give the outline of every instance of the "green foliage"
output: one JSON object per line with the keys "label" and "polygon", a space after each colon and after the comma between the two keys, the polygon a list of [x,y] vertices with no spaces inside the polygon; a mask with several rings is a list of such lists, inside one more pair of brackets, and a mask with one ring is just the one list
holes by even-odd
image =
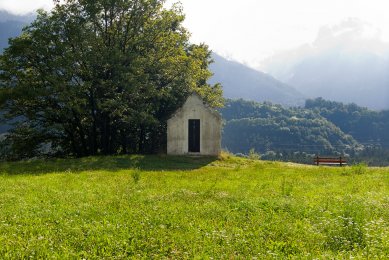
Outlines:
{"label": "green foliage", "polygon": [[137,184],[139,182],[141,175],[139,169],[135,169],[131,174],[131,175],[133,179],[135,184]]}
{"label": "green foliage", "polygon": [[387,259],[389,255],[389,225],[388,221],[389,189],[388,168],[365,168],[365,174],[342,175],[343,169],[352,171],[353,167],[338,168],[306,166],[245,159],[223,154],[220,159],[200,157],[139,156],[91,157],[75,159],[40,160],[0,163],[0,259],[45,258],[206,258],[224,259],[229,258],[288,259]]}
{"label": "green foliage", "polygon": [[255,160],[259,160],[261,157],[259,153],[255,152],[255,149],[253,148],[252,147],[249,151],[248,156],[249,159]]}
{"label": "green foliage", "polygon": [[[81,156],[100,154],[139,153],[151,153],[165,150],[166,120],[184,101],[191,92],[196,91],[213,106],[220,106],[222,102],[220,85],[209,86],[207,79],[212,75],[207,66],[211,63],[211,54],[206,45],[190,44],[188,31],[182,26],[184,15],[180,6],[176,4],[169,10],[163,8],[164,0],[152,0],[138,1],[132,0],[94,1],[69,0],[58,2],[50,13],[39,11],[37,19],[24,29],[21,36],[11,39],[9,46],[0,57],[0,106],[8,119],[19,119],[16,123],[22,125],[28,123],[29,129],[44,137],[45,143],[49,143],[51,152],[64,155]],[[21,138],[39,140],[32,135],[26,134]],[[8,135],[11,142],[17,142],[13,135]]]}
{"label": "green foliage", "polygon": [[44,145],[49,145],[45,142],[45,138],[43,133],[38,131],[30,125],[26,123],[20,124],[15,128],[13,128],[9,133],[4,136],[3,144],[6,148],[6,153],[3,154],[2,158],[10,160],[31,158],[42,154],[44,150]]}
{"label": "green foliage", "polygon": [[356,174],[360,175],[366,173],[367,169],[367,165],[364,163],[358,163],[360,164],[353,165],[352,168],[353,173]]}
{"label": "green foliage", "polygon": [[284,196],[290,196],[292,194],[293,188],[293,184],[288,181],[287,180],[285,176],[282,178],[281,187],[281,194]]}

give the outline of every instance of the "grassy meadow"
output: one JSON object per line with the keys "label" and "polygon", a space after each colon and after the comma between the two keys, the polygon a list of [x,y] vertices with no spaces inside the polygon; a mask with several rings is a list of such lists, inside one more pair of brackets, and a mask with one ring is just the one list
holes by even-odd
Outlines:
{"label": "grassy meadow", "polygon": [[224,155],[221,159],[156,156],[136,156],[94,157],[79,159],[40,160],[9,163],[0,162],[0,259],[43,258],[105,258],[110,259],[137,258],[258,259],[351,259],[389,259],[389,168],[368,168],[362,165],[347,167],[320,167],[245,159]]}

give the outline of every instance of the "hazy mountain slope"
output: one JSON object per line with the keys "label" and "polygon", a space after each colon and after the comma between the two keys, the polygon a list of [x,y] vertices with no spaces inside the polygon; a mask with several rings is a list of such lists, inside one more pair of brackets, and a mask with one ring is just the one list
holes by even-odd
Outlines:
{"label": "hazy mountain slope", "polygon": [[321,29],[315,41],[310,45],[306,45],[297,49],[278,54],[265,62],[264,69],[281,81],[290,84],[309,98],[320,97],[331,100],[350,103],[351,102],[377,110],[389,108],[389,45],[381,40],[378,33],[373,32],[369,26],[359,20],[351,19],[333,27],[325,27]]}
{"label": "hazy mountain slope", "polygon": [[8,46],[8,40],[9,38],[18,36],[21,32],[23,27],[30,23],[34,18],[34,15],[30,14],[21,16],[15,15],[14,15],[3,10],[0,10],[0,54],[4,48]]}
{"label": "hazy mountain slope", "polygon": [[323,97],[331,100],[345,102],[352,102],[375,109],[384,109],[389,108],[389,67],[387,62],[383,59],[375,55],[368,53],[354,53],[338,52],[330,55],[320,56],[309,58],[303,61],[292,69],[294,76],[287,82],[296,86],[302,92],[311,97]]}
{"label": "hazy mountain slope", "polygon": [[21,32],[24,25],[24,23],[23,22],[15,21],[7,21],[3,22],[0,22],[0,54],[4,48],[8,46],[8,40],[9,38],[18,36]]}
{"label": "hazy mountain slope", "polygon": [[7,132],[10,128],[10,126],[6,125],[0,123],[0,134]]}
{"label": "hazy mountain slope", "polygon": [[[0,55],[4,48],[8,46],[8,39],[20,35],[23,27],[27,25],[35,18],[35,14],[19,15],[15,15],[3,10],[0,10]],[[3,124],[0,119],[0,134],[7,132],[11,127],[8,125]],[[1,113],[0,118],[1,120]]]}
{"label": "hazy mountain slope", "polygon": [[286,105],[302,105],[304,101],[303,95],[293,88],[285,84],[262,72],[250,68],[240,63],[228,60],[214,53],[213,58],[215,62],[209,67],[214,74],[214,75],[211,79],[211,83],[215,83],[220,82],[223,86],[224,96],[227,98],[242,98],[247,100],[260,101],[258,102],[269,101],[276,103]]}

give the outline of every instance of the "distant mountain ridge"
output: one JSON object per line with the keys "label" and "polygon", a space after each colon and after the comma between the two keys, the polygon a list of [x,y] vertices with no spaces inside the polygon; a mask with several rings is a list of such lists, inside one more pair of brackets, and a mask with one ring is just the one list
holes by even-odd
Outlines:
{"label": "distant mountain ridge", "polygon": [[223,87],[224,97],[229,98],[236,99],[240,98],[260,102],[268,101],[279,104],[290,106],[303,105],[305,98],[301,93],[292,87],[277,80],[269,75],[237,62],[228,60],[219,55],[214,52],[213,57],[214,63],[211,64],[210,69],[214,74],[209,83],[221,83]]}
{"label": "distant mountain ridge", "polygon": [[316,40],[311,44],[307,44],[295,49],[278,54],[264,61],[263,68],[272,75],[283,82],[290,84],[310,98],[321,97],[328,100],[349,103],[354,103],[376,110],[389,109],[389,43],[382,40],[378,33],[370,33],[374,29],[364,22],[357,19],[349,19],[338,25],[323,27],[319,32]]}

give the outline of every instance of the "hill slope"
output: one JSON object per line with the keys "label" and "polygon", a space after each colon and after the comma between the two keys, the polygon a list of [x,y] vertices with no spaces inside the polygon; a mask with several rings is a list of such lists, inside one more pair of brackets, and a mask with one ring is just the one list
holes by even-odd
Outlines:
{"label": "hill slope", "polygon": [[360,167],[328,168],[249,160],[225,156],[221,159],[143,156],[121,156],[117,157],[95,157],[76,159],[24,162],[0,164],[0,257],[13,259],[30,258],[147,258],[167,258],[171,259],[194,258],[213,258],[218,259],[243,258],[276,259],[329,258],[334,259],[371,257],[385,259],[389,257],[388,200],[389,195],[388,168],[372,169]]}
{"label": "hill slope", "polygon": [[28,24],[34,19],[34,15],[31,14],[19,16],[18,15],[14,15],[3,10],[0,10],[0,54],[4,48],[8,46],[8,39],[20,35],[22,28]]}
{"label": "hill slope", "polygon": [[354,104],[343,104],[343,103],[325,100],[321,98],[319,98],[312,100],[307,100],[306,103],[305,108],[318,113],[329,121],[335,124],[344,132],[351,135],[359,142],[367,146],[379,146],[388,149],[389,147],[389,110],[378,111],[374,111],[367,108],[361,107]]}
{"label": "hill slope", "polygon": [[210,68],[214,75],[211,79],[211,83],[222,83],[224,95],[227,98],[242,98],[247,100],[260,101],[258,102],[268,101],[289,106],[302,105],[304,101],[303,95],[293,88],[281,82],[266,74],[248,67],[240,63],[228,60],[216,54],[213,54],[213,58],[215,62],[211,64]]}

